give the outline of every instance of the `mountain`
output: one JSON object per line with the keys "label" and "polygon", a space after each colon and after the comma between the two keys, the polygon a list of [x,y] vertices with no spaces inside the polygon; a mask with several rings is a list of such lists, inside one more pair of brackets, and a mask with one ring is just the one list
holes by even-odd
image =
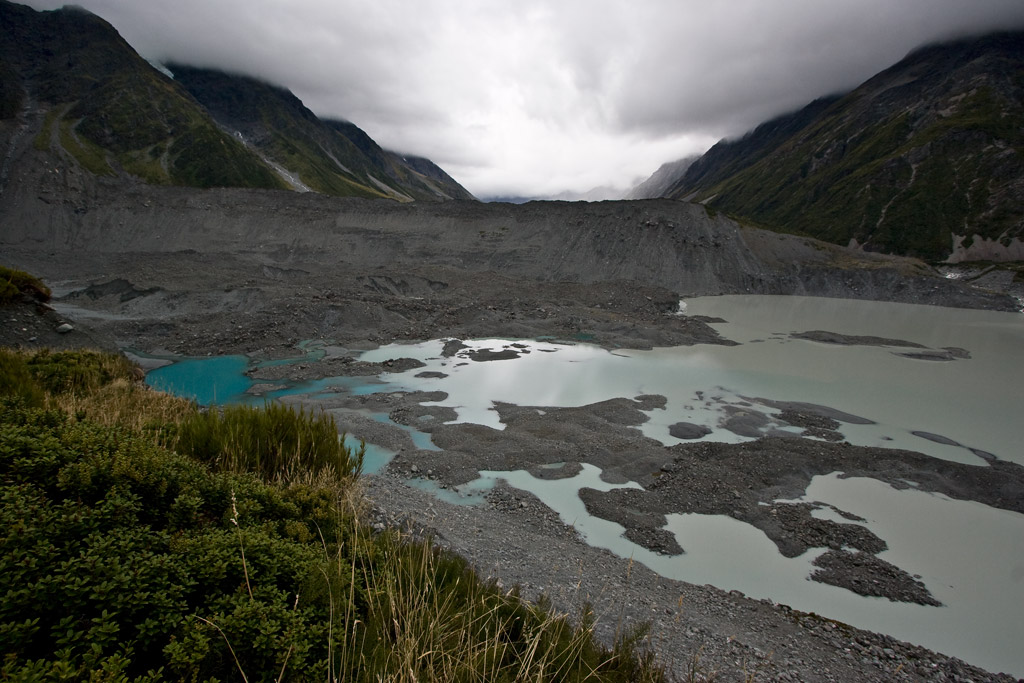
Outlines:
{"label": "mountain", "polygon": [[405,157],[384,150],[355,124],[343,121],[321,120],[288,90],[248,77],[171,63],[166,65],[175,78],[213,117],[224,129],[232,132],[290,180],[294,187],[338,196],[389,197],[401,200],[473,199],[472,195],[428,159]]}
{"label": "mountain", "polygon": [[625,193],[623,189],[610,186],[598,186],[582,192],[569,190],[554,194],[530,196],[515,196],[511,195],[486,197],[482,201],[490,203],[499,203],[522,204],[533,201],[550,202],[591,202],[614,201],[622,199]]}
{"label": "mountain", "polygon": [[544,197],[544,200],[553,201],[584,201],[589,202],[612,201],[622,199],[625,193],[623,189],[610,186],[598,186],[582,192],[568,190],[557,194]]}
{"label": "mountain", "polygon": [[688,169],[699,157],[691,156],[671,162],[667,162],[660,167],[647,179],[630,190],[624,199],[651,199],[663,197],[672,185],[678,181]]}
{"label": "mountain", "polygon": [[131,174],[149,182],[207,187],[215,185],[275,188],[285,187],[278,175],[255,155],[222,131],[182,88],[165,77],[139,56],[106,21],[73,6],[50,12],[38,12],[23,6],[0,0],[0,75],[0,113],[9,128],[43,117],[37,131],[33,129],[35,149],[72,160],[94,175],[109,176]]}
{"label": "mountain", "polygon": [[849,93],[817,100],[799,111],[762,124],[738,140],[720,142],[687,169],[686,173],[666,191],[665,196],[699,201],[737,217],[782,231],[802,233],[839,244],[856,243],[868,249],[938,260],[1024,259],[1024,32],[1005,32],[977,38],[958,40],[919,49]]}
{"label": "mountain", "polygon": [[[94,176],[139,179],[147,183],[205,187],[220,186],[277,189],[311,189],[332,195],[418,199],[472,198],[470,194],[430,161],[406,158],[384,151],[352,123],[321,122],[289,92],[246,78],[193,69],[225,87],[222,99],[210,98],[212,108],[205,107],[182,83],[171,78],[140,57],[107,21],[75,6],[47,12],[0,0],[0,149],[4,150],[0,187],[1,192],[13,157],[31,152],[49,158],[51,167],[69,163]],[[29,135],[30,149],[22,144]]]}

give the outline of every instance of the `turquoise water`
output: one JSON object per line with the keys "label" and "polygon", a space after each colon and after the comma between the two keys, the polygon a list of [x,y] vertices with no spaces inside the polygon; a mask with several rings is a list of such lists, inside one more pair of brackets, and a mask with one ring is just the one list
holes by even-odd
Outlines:
{"label": "turquoise water", "polygon": [[479,479],[459,487],[442,489],[433,479],[415,478],[405,481],[409,486],[429,492],[437,498],[451,504],[473,506],[483,504],[486,494],[497,484],[497,479]]}
{"label": "turquoise water", "polygon": [[[354,395],[364,395],[377,392],[390,386],[379,382],[367,382],[365,378],[335,377],[299,382],[258,380],[259,384],[276,384],[282,387],[259,396],[246,393],[255,382],[243,373],[249,368],[249,360],[240,354],[199,359],[185,359],[151,371],[146,375],[146,383],[156,389],[191,399],[204,406],[231,404],[243,404],[258,405],[290,395],[319,393],[326,391],[340,391]],[[363,472],[369,474],[380,472],[395,456],[395,452],[374,444],[366,443]],[[440,450],[430,441],[430,435],[405,425],[395,425],[408,432],[417,448],[429,450]],[[317,352],[303,348],[306,352],[306,356],[280,361],[264,361],[256,366],[292,364],[317,356]],[[393,424],[386,413],[373,413],[373,418],[381,423]]]}
{"label": "turquoise water", "polygon": [[292,384],[282,382],[282,389],[266,393],[267,400],[274,400],[286,396],[302,394],[313,394],[328,391],[342,390],[343,392],[355,395],[363,395],[377,392],[387,385],[371,382],[367,382],[362,378],[340,377],[330,377],[321,379],[299,382]]}
{"label": "turquoise water", "polygon": [[396,426],[406,431],[410,436],[416,448],[423,450],[430,450],[437,451],[441,449],[432,442],[430,434],[415,429],[407,425],[399,424],[392,421],[387,413],[375,412],[370,414],[375,421],[385,424]]}
{"label": "turquoise water", "polygon": [[[283,380],[253,380],[244,374],[250,367],[248,358],[242,355],[233,355],[196,359],[184,359],[151,371],[146,375],[146,383],[156,389],[191,399],[204,406],[235,403],[258,404],[297,394],[312,394],[332,390],[340,390],[355,395],[364,395],[378,392],[387,385],[373,381],[368,382],[363,378],[331,377],[308,381],[290,382]],[[255,383],[277,385],[282,387],[259,396],[246,393]],[[267,361],[259,363],[257,367],[273,364],[289,364],[309,359],[305,357],[298,359],[289,359],[285,362]]]}
{"label": "turquoise water", "polygon": [[201,405],[205,406],[230,403],[251,402],[253,398],[245,393],[253,383],[244,373],[248,366],[248,358],[239,355],[213,357],[204,359],[187,359],[150,371],[146,376],[146,384],[156,389],[194,400]]}
{"label": "turquoise water", "polygon": [[366,442],[362,472],[365,474],[376,474],[383,470],[396,454],[394,451],[382,447],[375,444],[367,443]]}

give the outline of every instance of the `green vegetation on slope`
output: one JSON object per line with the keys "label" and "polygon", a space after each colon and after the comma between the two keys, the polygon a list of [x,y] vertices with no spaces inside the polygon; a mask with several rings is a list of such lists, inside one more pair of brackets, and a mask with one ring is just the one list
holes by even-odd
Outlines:
{"label": "green vegetation on slope", "polygon": [[840,99],[818,103],[764,125],[739,141],[717,145],[692,167],[671,191],[675,197],[693,196],[731,214],[762,224],[843,244],[853,239],[873,249],[932,259],[945,258],[952,249],[952,234],[1007,240],[1020,235],[1024,217],[1024,197],[1019,193],[1020,178],[1024,177],[1024,129],[1021,125],[1024,84],[1024,33],[1013,33],[929,48],[913,55]]}
{"label": "green vegetation on slope", "polygon": [[72,5],[48,13],[0,0],[0,120],[17,116],[27,96],[49,112],[42,133],[35,138],[35,148],[43,152],[54,146],[53,125],[59,121],[59,143],[85,170],[101,176],[128,172],[150,183],[203,187],[224,186],[288,189],[289,185],[272,166],[282,167],[312,190],[333,195],[408,200],[473,199],[472,195],[439,168],[423,160],[412,161],[385,151],[354,125],[320,120],[289,92],[254,79],[172,64],[177,80],[170,79],[141,58],[106,21]]}
{"label": "green vegetation on slope", "polygon": [[72,155],[81,167],[94,175],[111,176],[116,175],[106,159],[106,153],[101,147],[87,138],[79,138],[69,121],[62,119],[59,124],[60,128],[59,138],[61,146]]}
{"label": "green vegetation on slope", "polygon": [[218,71],[171,64],[170,68],[178,82],[203,104],[220,123],[230,129],[239,131],[260,151],[298,177],[302,183],[315,191],[331,195],[382,198],[388,195],[369,180],[367,170],[370,165],[359,150],[346,138],[333,133],[289,91],[248,77],[225,74]]}
{"label": "green vegetation on slope", "polygon": [[388,197],[404,200],[417,199],[436,201],[445,195],[459,199],[472,199],[471,195],[440,169],[425,160],[408,160],[385,151],[362,130],[348,122],[322,121],[288,90],[248,77],[171,63],[168,67],[175,75],[175,79],[227,129],[239,131],[252,146],[299,178],[303,184],[316,191],[339,196]]}
{"label": "green vegetation on slope", "polygon": [[74,6],[51,12],[39,12],[5,1],[0,6],[4,30],[0,37],[0,114],[16,112],[28,89],[41,107],[50,107],[41,133],[35,139],[35,148],[43,151],[51,149],[53,125],[59,125],[59,143],[85,170],[98,175],[112,175],[123,169],[153,183],[167,183],[200,187],[231,186],[284,189],[286,185],[260,157],[217,127],[216,123],[182,88],[149,65],[104,20]]}
{"label": "green vegetation on slope", "polygon": [[[192,403],[145,389],[134,380],[134,368],[122,358],[88,351],[30,354],[0,349],[0,529],[0,652],[0,678],[15,680],[319,680],[612,681],[663,680],[664,674],[635,649],[642,632],[629,632],[611,651],[594,642],[589,615],[575,626],[543,604],[531,605],[478,579],[463,559],[392,531],[376,533],[360,522],[361,502],[357,488],[358,454],[339,445],[333,422],[281,408],[266,412],[251,409],[210,419]],[[319,447],[344,463],[309,477],[282,476],[282,470],[216,452],[244,444],[266,453],[281,453],[299,469]],[[259,441],[267,434],[307,434],[286,448],[265,448]]]}
{"label": "green vegetation on slope", "polygon": [[210,123],[187,129],[172,139],[169,152],[172,159],[170,173],[173,183],[203,188],[221,186],[252,187],[270,189],[286,189],[282,180],[239,142],[231,138]]}

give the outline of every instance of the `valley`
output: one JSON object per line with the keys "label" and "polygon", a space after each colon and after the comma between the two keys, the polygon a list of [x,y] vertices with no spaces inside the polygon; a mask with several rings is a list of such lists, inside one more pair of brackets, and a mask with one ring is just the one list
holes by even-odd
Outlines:
{"label": "valley", "polygon": [[[359,361],[362,351],[394,343],[439,339],[538,339],[629,349],[736,343],[716,330],[714,318],[680,314],[680,300],[697,295],[785,293],[1017,310],[1012,280],[986,288],[950,279],[918,261],[852,251],[802,238],[745,228],[700,206],[662,200],[606,203],[411,204],[235,189],[197,191],[125,184],[28,167],[37,181],[0,196],[0,210],[11,219],[2,237],[4,256],[41,276],[54,289],[56,314],[72,321],[76,329],[59,337],[63,343],[99,344],[163,357],[244,354],[254,363],[292,357],[296,362],[254,372],[256,384],[279,378],[314,380],[344,374],[372,382],[378,375],[416,367],[412,360]],[[552,426],[503,431],[497,440],[458,426],[434,428],[439,451],[421,450],[394,421],[420,426],[427,417],[450,420],[449,410],[420,405],[444,396],[393,390],[345,400],[343,394],[292,396],[284,400],[333,411],[343,429],[401,454],[383,472],[365,478],[381,523],[404,525],[418,534],[429,534],[468,557],[486,574],[556,596],[562,610],[589,600],[604,614],[599,631],[610,638],[615,623],[652,620],[659,646],[680,668],[694,651],[723,676],[756,666],[768,679],[784,673],[798,680],[890,680],[896,668],[927,681],[934,672],[985,677],[959,660],[740,594],[679,582],[586,543],[576,530],[532,494],[499,484],[477,508],[454,505],[406,483],[411,478],[451,488],[487,469],[513,469],[507,448],[560,455],[565,477],[595,462],[614,469],[615,453],[639,448],[648,455],[612,478],[623,482],[661,468],[674,451],[637,435],[633,426],[644,422],[631,396],[554,413]],[[758,441],[784,466],[769,479],[787,482],[798,462],[787,439]],[[629,537],[651,548],[666,547],[664,534],[642,516],[628,523]],[[733,486],[715,484],[709,510],[732,511]],[[836,450],[837,463],[877,457],[878,450],[845,445]],[[6,327],[3,345],[32,345],[18,327]],[[303,360],[300,341],[330,350],[322,357]],[[81,187],[72,201],[55,201],[59,184]],[[721,483],[748,471],[740,456],[736,470],[711,477]],[[523,420],[512,405],[501,408],[502,420]],[[586,498],[595,513],[608,515],[603,500]],[[952,482],[963,476],[946,471],[935,480]],[[892,583],[892,590],[905,590],[907,576]],[[374,411],[391,417],[380,422],[367,415]],[[812,518],[791,519],[798,529]],[[487,362],[487,355],[459,362]]]}
{"label": "valley", "polygon": [[555,609],[574,617],[592,605],[599,639],[609,646],[631,627],[651,625],[644,643],[682,681],[1013,681],[1024,675],[1019,629],[1024,472],[1015,429],[1024,303],[1024,276],[1020,257],[1020,32],[954,41],[917,51],[845,95],[829,96],[660,170],[626,201],[482,203],[431,160],[384,149],[353,122],[315,114],[289,90],[258,78],[175,62],[153,69],[109,23],[79,7],[43,12],[0,0],[0,265],[37,275],[52,291],[52,300],[17,298],[0,308],[0,348],[99,348],[129,356],[140,392],[186,365],[201,404],[275,401],[333,417],[339,431],[369,444],[362,512],[368,535],[394,528],[455,551],[503,590],[550,598]]}

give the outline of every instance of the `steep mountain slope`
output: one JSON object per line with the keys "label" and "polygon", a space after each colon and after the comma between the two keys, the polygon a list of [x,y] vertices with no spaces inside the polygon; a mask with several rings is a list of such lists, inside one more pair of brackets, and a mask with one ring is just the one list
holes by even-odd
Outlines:
{"label": "steep mountain slope", "polygon": [[252,79],[177,66],[179,81],[173,80],[141,58],[110,24],[83,9],[72,7],[45,13],[0,0],[0,183],[2,192],[16,160],[54,168],[83,170],[88,176],[143,180],[148,183],[206,187],[218,186],[310,190],[338,196],[387,197],[402,200],[474,199],[471,195],[431,161],[388,153],[351,122],[322,122],[289,92]]}
{"label": "steep mountain slope", "polygon": [[692,156],[663,164],[647,179],[630,190],[624,198],[629,199],[651,199],[663,197],[668,191],[685,173],[689,168],[699,157]]}
{"label": "steep mountain slope", "polygon": [[188,90],[223,127],[237,134],[300,187],[337,196],[390,197],[398,199],[473,199],[472,195],[429,160],[402,157],[384,150],[355,124],[341,121],[322,121],[289,91],[252,78],[177,64],[168,64],[175,80]]}
{"label": "steep mountain slope", "polygon": [[105,20],[73,6],[50,12],[37,12],[26,7],[0,0],[0,117],[4,118],[5,147],[13,147],[12,131],[42,121],[34,132],[34,149],[72,159],[94,175],[111,176],[128,173],[152,183],[200,186],[237,186],[280,189],[285,185],[274,171],[241,144],[224,133],[182,88],[165,77],[140,57]]}
{"label": "steep mountain slope", "polygon": [[691,199],[776,229],[804,233],[843,245],[853,240],[870,249],[934,259],[1024,258],[1024,107],[1024,33],[1015,31],[921,48],[843,97],[819,100],[798,112],[765,123],[739,140],[720,142],[689,168],[665,196]]}

